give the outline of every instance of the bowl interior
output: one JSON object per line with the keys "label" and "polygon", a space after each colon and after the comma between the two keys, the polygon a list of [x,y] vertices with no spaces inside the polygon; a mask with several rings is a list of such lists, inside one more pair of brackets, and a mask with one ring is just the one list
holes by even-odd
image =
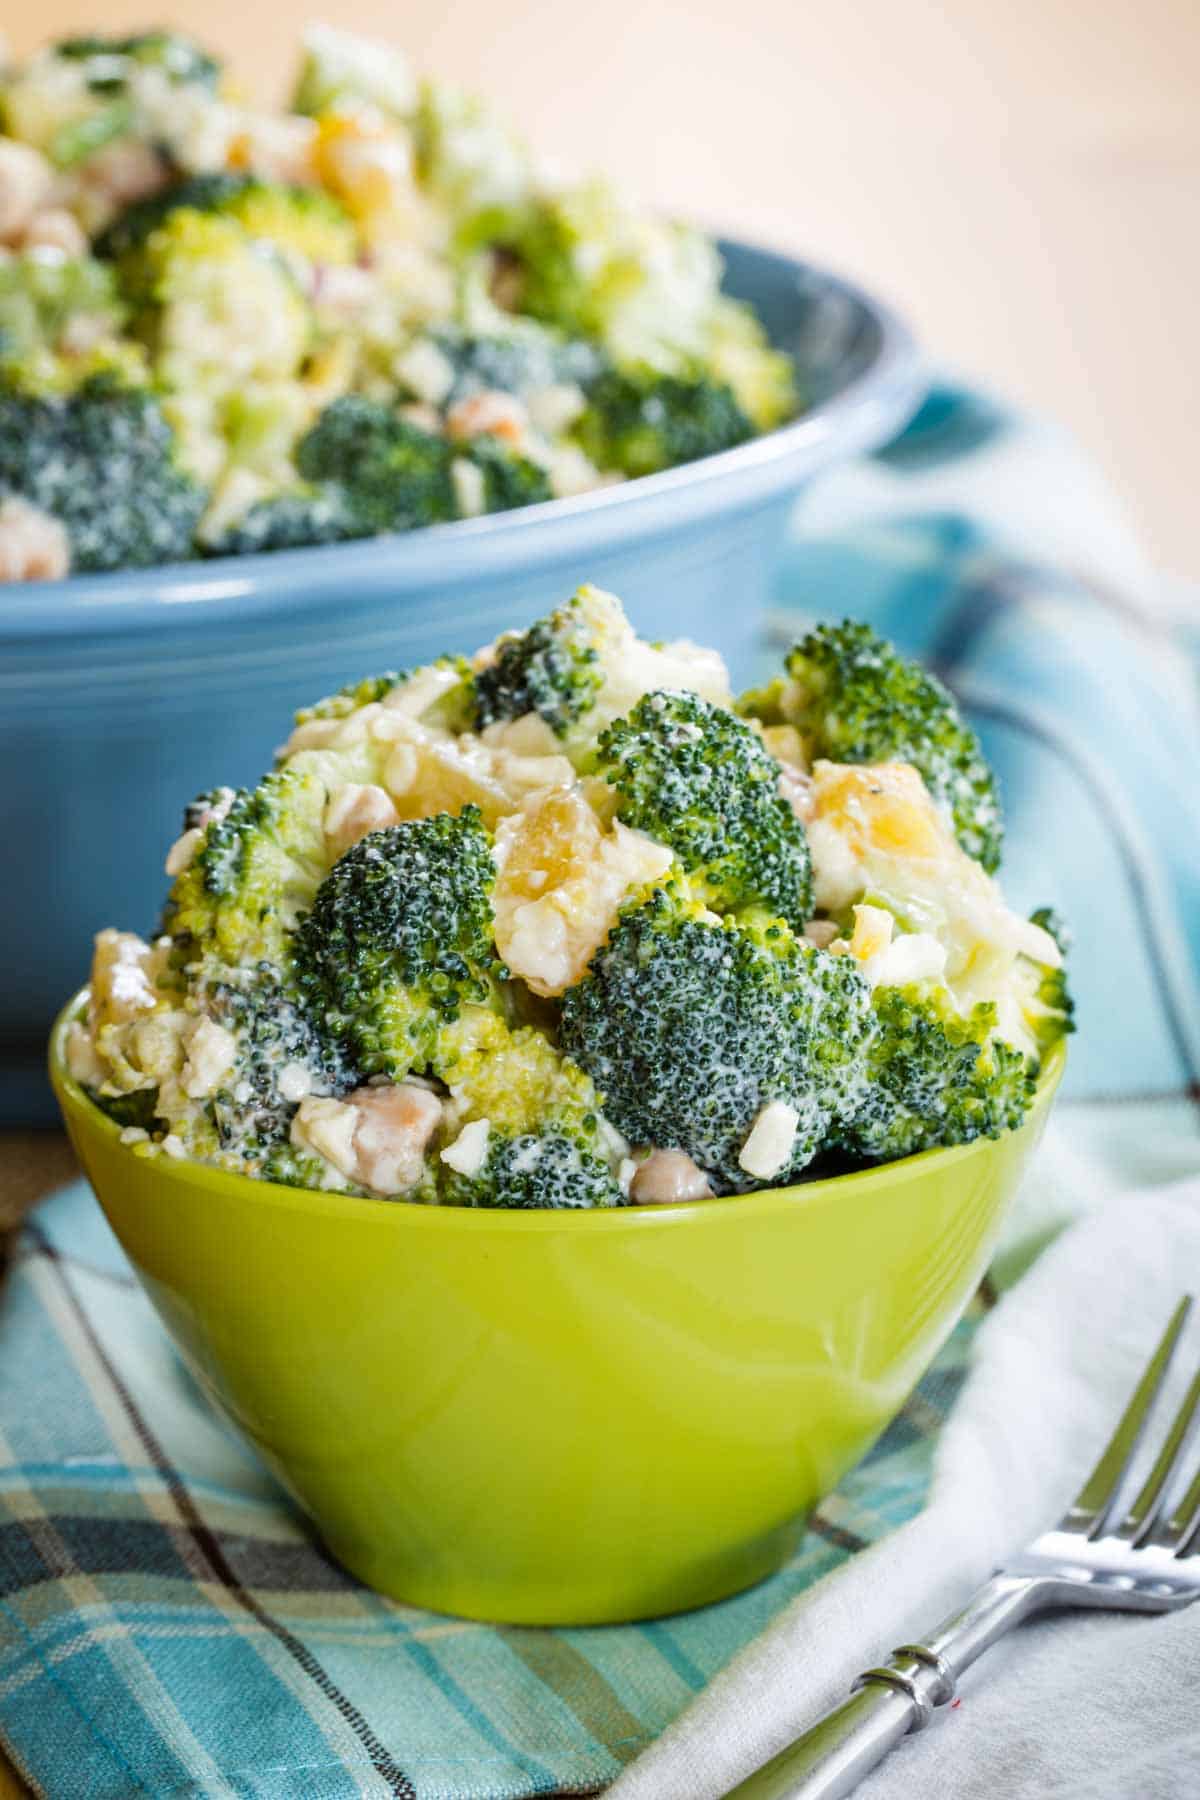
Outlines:
{"label": "bowl interior", "polygon": [[726,262],[725,291],[754,305],[773,344],[793,358],[808,407],[821,407],[864,376],[877,362],[897,332],[896,320],[879,306],[863,305],[863,296],[847,284],[814,267],[794,262],[780,254],[733,240],[722,240],[721,249]]}

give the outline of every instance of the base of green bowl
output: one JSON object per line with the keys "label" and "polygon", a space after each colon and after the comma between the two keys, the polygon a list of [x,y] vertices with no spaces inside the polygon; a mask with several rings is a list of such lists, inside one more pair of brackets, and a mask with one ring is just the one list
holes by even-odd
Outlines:
{"label": "base of green bowl", "polygon": [[[526,1575],[514,1584],[495,1578],[483,1567],[453,1575],[407,1568],[399,1572],[391,1555],[358,1545],[348,1548],[325,1538],[325,1546],[338,1562],[365,1585],[401,1603],[442,1614],[481,1622],[534,1627],[584,1627],[631,1623],[692,1611],[731,1598],[777,1573],[795,1554],[805,1533],[806,1513],[748,1542],[731,1546],[686,1568],[671,1568],[656,1580],[640,1568],[630,1574],[618,1567],[578,1571],[568,1589],[551,1578],[544,1587]],[[672,1558],[662,1558],[665,1572]]]}

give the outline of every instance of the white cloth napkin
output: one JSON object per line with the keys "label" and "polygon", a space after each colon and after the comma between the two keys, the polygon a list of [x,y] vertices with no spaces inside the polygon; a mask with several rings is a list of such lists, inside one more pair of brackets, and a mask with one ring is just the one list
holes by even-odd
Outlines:
{"label": "white cloth napkin", "polygon": [[[716,1800],[845,1695],[856,1673],[886,1658],[895,1645],[927,1635],[1001,1560],[1058,1517],[1081,1483],[1109,1435],[1181,1292],[1200,1291],[1200,1175],[1162,1187],[1109,1194],[1071,1226],[997,1306],[978,1331],[968,1382],[938,1445],[929,1503],[919,1516],[796,1600],[610,1788],[611,1800]],[[1025,1627],[987,1655],[961,1683],[960,1706],[942,1710],[928,1729],[911,1737],[860,1787],[863,1800],[1001,1800],[1052,1795],[1059,1800],[1194,1800],[1200,1793],[1200,1617],[1199,1606],[1171,1618],[1066,1613]],[[1062,1189],[1055,1211],[1078,1214],[1097,1180],[1069,1145],[1066,1120],[1053,1133],[1033,1178],[1040,1189]],[[1192,1370],[1200,1358],[1200,1323],[1192,1322],[1187,1345]],[[1182,1371],[1167,1401],[1182,1395]]]}

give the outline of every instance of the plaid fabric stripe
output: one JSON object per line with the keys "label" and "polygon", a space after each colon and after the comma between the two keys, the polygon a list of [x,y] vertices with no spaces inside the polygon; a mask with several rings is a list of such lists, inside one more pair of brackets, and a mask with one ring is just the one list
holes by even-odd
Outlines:
{"label": "plaid fabric stripe", "polygon": [[364,1796],[419,1796],[421,1800],[491,1800],[599,1792],[794,1595],[918,1508],[927,1482],[932,1437],[958,1389],[971,1328],[965,1324],[868,1460],[822,1508],[793,1562],[757,1590],[688,1616],[631,1627],[550,1631],[482,1626],[407,1609],[363,1589],[325,1556],[263,1472],[215,1421],[179,1366],[81,1183],[52,1200],[20,1239],[0,1313],[0,1737],[35,1787],[59,1800],[112,1800],[129,1795]]}

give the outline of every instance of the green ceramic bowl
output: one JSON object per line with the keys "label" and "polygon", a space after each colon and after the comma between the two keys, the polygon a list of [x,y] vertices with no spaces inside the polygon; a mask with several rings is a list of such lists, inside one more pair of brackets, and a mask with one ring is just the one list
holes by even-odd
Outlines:
{"label": "green ceramic bowl", "polygon": [[105,1213],[183,1358],[214,1403],[242,1430],[312,1518],[332,1553],[367,1584],[409,1603],[478,1618],[537,1624],[610,1623],[691,1608],[736,1592],[775,1570],[794,1549],[808,1513],[892,1419],[962,1312],[989,1260],[1007,1202],[1036,1143],[1065,1060],[1060,1050],[1047,1061],[1032,1114],[1019,1132],[853,1174],[727,1200],[582,1213],[467,1210],[371,1201],[277,1186],[161,1157],[137,1157],[64,1069],[61,1036],[78,998],[55,1026],[50,1071],[72,1139]]}

